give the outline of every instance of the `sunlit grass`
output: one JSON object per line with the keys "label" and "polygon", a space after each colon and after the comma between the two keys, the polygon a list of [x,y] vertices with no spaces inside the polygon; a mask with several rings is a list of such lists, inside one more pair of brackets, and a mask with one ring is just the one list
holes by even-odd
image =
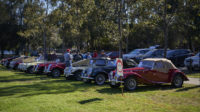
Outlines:
{"label": "sunlit grass", "polygon": [[184,87],[176,89],[171,87],[170,85],[154,86],[140,86],[133,92],[129,92],[125,91],[123,97],[120,89],[111,89],[108,85],[98,86],[94,84],[86,84],[80,81],[66,80],[62,77],[55,79],[48,77],[44,75],[28,74],[21,72],[12,70],[8,70],[0,66],[0,112],[156,112],[154,111],[163,112],[200,112],[200,86],[190,85],[184,85]]}
{"label": "sunlit grass", "polygon": [[196,73],[187,74],[188,77],[195,78],[200,78],[200,71]]}

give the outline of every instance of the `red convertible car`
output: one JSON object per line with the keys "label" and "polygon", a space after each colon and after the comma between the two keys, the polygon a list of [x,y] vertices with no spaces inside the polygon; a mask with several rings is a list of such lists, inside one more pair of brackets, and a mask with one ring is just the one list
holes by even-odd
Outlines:
{"label": "red convertible car", "polygon": [[46,68],[51,64],[56,64],[56,62],[48,62],[46,63],[42,63],[38,64],[35,66],[34,67],[34,73],[41,74],[43,74],[45,68]]}
{"label": "red convertible car", "polygon": [[48,67],[45,67],[44,72],[45,74],[52,75],[52,77],[58,77],[65,72],[64,71],[64,70],[66,66],[65,63],[52,63],[54,64],[49,64]]}
{"label": "red convertible car", "polygon": [[132,91],[136,89],[139,84],[157,84],[170,83],[175,87],[182,87],[183,83],[183,81],[187,81],[189,80],[186,76],[185,74],[175,67],[173,63],[169,60],[164,58],[149,58],[143,60],[139,63],[138,67],[133,68],[123,69],[123,76],[118,76],[115,71],[111,72],[109,75],[110,86],[113,88],[119,87],[121,82],[122,83],[123,83],[125,89],[129,91]]}

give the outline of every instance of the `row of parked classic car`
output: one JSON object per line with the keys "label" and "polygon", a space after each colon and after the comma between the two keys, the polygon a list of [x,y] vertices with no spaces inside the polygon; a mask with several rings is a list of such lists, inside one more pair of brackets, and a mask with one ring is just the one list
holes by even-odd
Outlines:
{"label": "row of parked classic car", "polygon": [[79,81],[82,80],[87,83],[94,81],[97,85],[103,85],[106,81],[110,82],[110,85],[113,89],[119,87],[121,82],[123,84],[125,89],[130,91],[135,90],[138,85],[143,84],[156,84],[171,83],[175,87],[182,87],[184,81],[187,81],[188,79],[185,74],[175,67],[175,66],[170,60],[163,58],[149,58],[141,60],[138,65],[133,59],[123,59],[123,76],[119,76],[116,71],[116,60],[108,58],[98,58],[86,59],[73,63],[71,67],[66,67],[62,60],[63,60],[63,56],[57,56],[57,59],[48,61],[46,60],[40,60],[36,57],[27,57],[16,57],[8,58],[1,60],[1,64],[9,68],[17,69],[29,73],[45,74],[54,77],[58,77],[64,74],[64,76],[67,80],[74,79]]}

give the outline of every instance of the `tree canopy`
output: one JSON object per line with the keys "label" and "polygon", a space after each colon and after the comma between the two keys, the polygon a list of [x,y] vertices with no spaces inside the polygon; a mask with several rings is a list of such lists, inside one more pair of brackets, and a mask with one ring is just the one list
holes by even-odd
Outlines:
{"label": "tree canopy", "polygon": [[[42,49],[46,46],[46,49],[58,48],[62,49],[75,47],[79,50],[98,50],[102,49],[107,50],[118,50],[119,41],[122,41],[122,50],[126,49],[131,50],[137,48],[145,48],[153,45],[158,44],[164,47],[164,34],[163,30],[166,26],[163,24],[166,22],[168,38],[168,48],[172,49],[177,48],[188,48],[194,51],[200,50],[200,3],[196,0],[167,0],[166,5],[166,13],[165,10],[165,0],[4,0],[0,0],[0,50],[8,49],[19,51],[24,51]],[[123,1],[122,12],[121,18],[122,20],[122,39],[119,38],[118,25],[118,4]],[[166,18],[164,20],[164,14],[166,14]]]}

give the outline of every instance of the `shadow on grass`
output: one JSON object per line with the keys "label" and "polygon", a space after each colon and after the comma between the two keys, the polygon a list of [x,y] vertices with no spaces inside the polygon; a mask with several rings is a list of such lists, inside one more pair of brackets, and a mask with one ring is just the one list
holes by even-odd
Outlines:
{"label": "shadow on grass", "polygon": [[25,78],[21,79],[8,79],[0,80],[0,82],[9,82],[22,81],[31,81],[36,80],[38,79],[28,78]]}
{"label": "shadow on grass", "polygon": [[9,69],[1,65],[0,66],[0,71],[9,71]]}
{"label": "shadow on grass", "polygon": [[[132,91],[128,91],[124,90],[124,93],[137,92],[154,91],[159,90],[169,90],[176,89],[174,88],[170,85],[154,85],[148,86],[150,85],[147,86],[138,86],[136,90]],[[121,89],[122,88],[105,88],[97,90],[99,93],[116,94],[118,94],[122,92]]]}
{"label": "shadow on grass", "polygon": [[187,91],[191,89],[200,88],[200,85],[197,85],[195,86],[183,88],[176,90],[176,92],[178,92]]}
{"label": "shadow on grass", "polygon": [[74,83],[74,81],[67,81],[64,79],[51,79],[53,80],[49,80],[36,83],[32,84],[24,85],[17,85],[9,87],[4,87],[0,88],[1,92],[0,91],[0,96],[7,96],[18,95],[18,97],[23,97],[39,95],[44,94],[60,94],[73,92],[78,91],[87,91],[90,87],[94,87],[92,85],[81,83],[83,82],[78,82]]}
{"label": "shadow on grass", "polygon": [[[6,73],[4,76],[0,76],[0,82],[4,82],[7,83],[17,81],[21,81],[19,85],[15,85],[4,87],[0,87],[0,97],[3,96],[11,96],[16,95],[16,97],[24,97],[37,95],[46,94],[60,94],[72,92],[77,91],[87,92],[87,90],[91,87],[96,87],[90,84],[85,84],[82,82],[73,81],[69,80],[65,80],[63,77],[57,78],[53,78],[53,80],[50,76],[50,78],[45,75],[31,74],[26,73],[19,71],[9,70],[5,69],[2,67],[0,67],[0,70],[10,71],[14,73],[13,74],[6,76]],[[22,81],[34,81],[31,83],[23,83]],[[33,82],[36,80],[38,80],[37,82]]]}
{"label": "shadow on grass", "polygon": [[91,98],[93,99],[84,100],[79,102],[80,104],[84,104],[93,102],[98,101],[102,101],[104,99],[96,98]]}

